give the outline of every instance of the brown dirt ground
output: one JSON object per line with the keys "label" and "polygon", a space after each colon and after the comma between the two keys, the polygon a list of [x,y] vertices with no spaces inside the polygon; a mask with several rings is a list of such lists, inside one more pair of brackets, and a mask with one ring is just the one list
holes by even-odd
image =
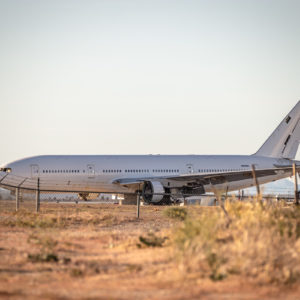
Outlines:
{"label": "brown dirt ground", "polygon": [[[7,299],[286,299],[300,299],[300,288],[296,286],[257,285],[242,278],[236,278],[232,277],[219,282],[198,278],[191,274],[187,275],[182,272],[170,241],[166,241],[162,248],[138,247],[140,236],[146,236],[150,231],[161,237],[171,237],[172,230],[178,226],[178,221],[170,220],[162,214],[163,207],[141,207],[141,220],[136,220],[136,206],[126,206],[91,204],[58,204],[42,203],[40,215],[48,220],[57,217],[66,217],[67,221],[60,226],[33,226],[21,224],[14,226],[17,215],[13,213],[14,205],[13,201],[6,201],[0,200],[0,299]],[[55,253],[60,261],[57,262],[32,262],[28,256],[44,252],[43,247]],[[33,209],[32,203],[26,207]]]}

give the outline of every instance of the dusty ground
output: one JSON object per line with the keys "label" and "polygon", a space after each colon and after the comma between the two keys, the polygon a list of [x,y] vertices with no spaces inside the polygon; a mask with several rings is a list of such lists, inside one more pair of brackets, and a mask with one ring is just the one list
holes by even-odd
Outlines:
{"label": "dusty ground", "polygon": [[[140,220],[136,220],[136,208],[132,206],[81,204],[42,204],[40,216],[36,216],[22,211],[17,214],[13,213],[15,203],[1,200],[0,202],[0,298],[7,299],[287,299],[300,299],[300,288],[296,286],[277,286],[273,285],[261,286],[240,278],[230,278],[216,283],[208,279],[194,278],[192,273],[189,278],[183,275],[180,265],[177,261],[170,239],[174,229],[180,223],[163,216],[162,207],[142,207]],[[139,237],[149,237],[149,233],[158,238],[168,237],[162,247],[149,247],[140,242]],[[28,208],[33,209],[33,204],[26,204]]]}

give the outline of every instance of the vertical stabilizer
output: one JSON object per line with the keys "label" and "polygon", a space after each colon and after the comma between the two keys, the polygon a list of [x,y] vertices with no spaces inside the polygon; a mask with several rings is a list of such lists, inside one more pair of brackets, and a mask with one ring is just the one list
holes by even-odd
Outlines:
{"label": "vertical stabilizer", "polygon": [[255,155],[271,157],[282,158],[294,159],[297,153],[299,145],[300,139],[300,100],[292,110],[280,124],[268,139],[258,151]]}

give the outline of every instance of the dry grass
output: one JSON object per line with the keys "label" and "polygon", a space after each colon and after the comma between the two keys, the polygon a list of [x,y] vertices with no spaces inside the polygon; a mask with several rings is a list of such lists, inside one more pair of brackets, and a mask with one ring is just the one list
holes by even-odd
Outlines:
{"label": "dry grass", "polygon": [[168,207],[163,211],[164,215],[170,218],[175,219],[182,221],[186,219],[188,213],[186,208],[178,207]]}
{"label": "dry grass", "polygon": [[85,226],[92,225],[107,226],[118,225],[131,220],[135,220],[135,218],[128,218],[128,216],[121,216],[114,212],[103,210],[97,214],[94,214],[92,210],[89,210],[85,207],[81,207],[74,210],[68,210],[54,211],[50,209],[41,213],[36,213],[32,211],[24,209],[21,209],[16,212],[7,212],[3,214],[0,219],[0,226],[32,228],[38,228],[42,229],[51,228],[57,228],[61,229],[76,225],[77,226]]}
{"label": "dry grass", "polygon": [[230,223],[221,210],[216,209],[204,212],[197,216],[189,217],[175,233],[175,241],[176,247],[179,251],[181,260],[187,273],[195,272],[202,277],[209,277],[214,280],[220,280],[233,275],[245,276],[260,283],[269,283],[286,284],[300,281],[300,209],[295,207],[285,208],[282,204],[262,205],[258,202],[246,203],[237,202],[233,203],[227,203],[226,208],[230,217]]}
{"label": "dry grass", "polygon": [[[42,204],[40,214],[23,209],[17,213],[5,208],[2,201],[0,217],[0,298],[21,299],[197,299],[226,299],[230,298],[261,299],[297,299],[300,291],[297,284],[299,276],[299,211],[293,208],[285,208],[281,206],[264,207],[254,204],[228,204],[227,209],[231,218],[230,226],[219,208],[187,207],[141,207],[141,220],[136,220],[136,206],[56,204]],[[256,282],[265,284],[257,287]],[[250,285],[249,278],[253,279]]]}

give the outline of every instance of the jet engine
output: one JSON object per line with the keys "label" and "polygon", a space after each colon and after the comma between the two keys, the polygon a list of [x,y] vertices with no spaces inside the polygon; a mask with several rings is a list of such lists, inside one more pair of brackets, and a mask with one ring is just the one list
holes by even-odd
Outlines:
{"label": "jet engine", "polygon": [[158,204],[160,204],[166,202],[170,199],[170,196],[166,195],[165,196],[166,191],[162,184],[160,182],[156,181],[146,181],[143,186],[142,193],[143,200],[147,203]]}

